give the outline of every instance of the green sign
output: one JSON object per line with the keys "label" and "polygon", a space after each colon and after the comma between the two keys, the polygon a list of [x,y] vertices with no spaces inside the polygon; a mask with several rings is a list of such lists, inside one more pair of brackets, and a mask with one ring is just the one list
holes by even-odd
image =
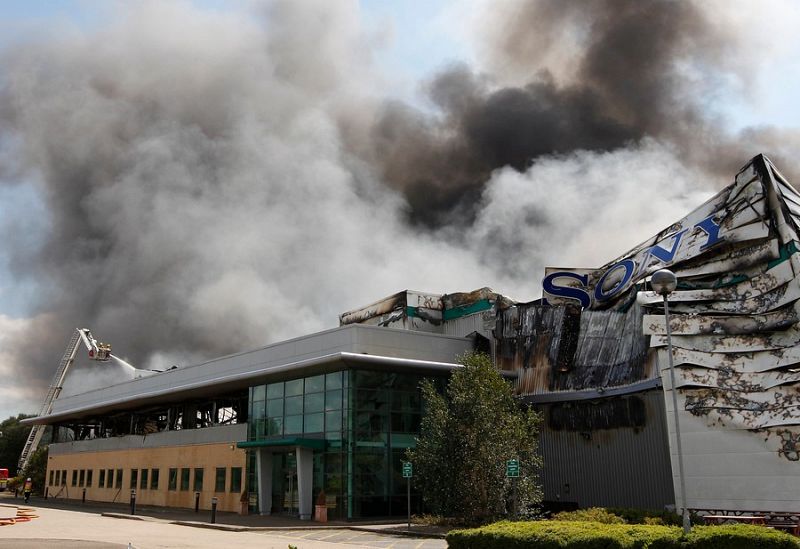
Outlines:
{"label": "green sign", "polygon": [[506,465],[506,476],[513,478],[521,476],[520,475],[519,461],[515,459],[507,460]]}
{"label": "green sign", "polygon": [[411,478],[413,475],[413,467],[411,462],[403,462],[402,467],[403,478]]}

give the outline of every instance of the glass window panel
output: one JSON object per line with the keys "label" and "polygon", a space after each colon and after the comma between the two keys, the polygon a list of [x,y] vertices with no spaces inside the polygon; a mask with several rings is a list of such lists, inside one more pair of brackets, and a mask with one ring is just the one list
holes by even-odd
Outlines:
{"label": "glass window panel", "polygon": [[149,473],[148,469],[142,469],[141,472],[141,476],[140,489],[147,489],[148,487],[149,476],[148,473]]}
{"label": "glass window panel", "polygon": [[193,490],[197,492],[202,492],[203,488],[203,484],[204,470],[203,468],[194,468],[194,481]]}
{"label": "glass window panel", "polygon": [[122,488],[123,478],[123,469],[117,469],[116,472],[116,481],[115,488],[119,489]]}
{"label": "glass window panel", "polygon": [[283,406],[284,402],[283,399],[276,399],[274,400],[268,400],[266,414],[267,412],[267,417],[272,418],[279,417],[283,416]]}
{"label": "glass window panel", "polygon": [[324,393],[305,394],[304,411],[306,413],[314,413],[323,411],[324,407]]}
{"label": "glass window panel", "polygon": [[222,467],[217,467],[215,473],[215,492],[225,492],[226,476],[226,468]]}
{"label": "glass window panel", "polygon": [[159,469],[152,469],[151,474],[151,476],[150,489],[157,490],[159,486]]}
{"label": "glass window panel", "polygon": [[324,428],[324,413],[316,413],[314,414],[309,414],[305,416],[305,422],[304,433],[312,433],[323,432]]}
{"label": "glass window panel", "polygon": [[93,476],[93,470],[92,469],[88,470],[87,471],[86,486],[90,487],[92,486]]}
{"label": "glass window panel", "polygon": [[327,391],[325,399],[325,409],[328,411],[333,410],[337,410],[341,409],[342,405],[342,390],[340,389],[338,390],[331,390]]}
{"label": "glass window panel", "polygon": [[303,424],[303,415],[297,415],[295,416],[289,416],[285,417],[284,430],[285,435],[293,434],[298,434],[302,432]]}
{"label": "glass window panel", "polygon": [[391,429],[393,432],[414,433],[419,432],[421,418],[420,414],[406,412],[404,413],[393,413],[391,417]]}
{"label": "glass window panel", "polygon": [[79,486],[84,486],[85,478],[85,470],[80,470],[79,473]]}
{"label": "glass window panel", "polygon": [[285,382],[285,396],[295,396],[303,394],[303,379],[294,380]]}
{"label": "glass window panel", "polygon": [[342,372],[335,372],[326,374],[325,378],[326,382],[326,389],[338,389],[342,387]]}
{"label": "glass window panel", "polygon": [[341,453],[326,453],[325,456],[325,462],[324,471],[326,474],[330,474],[341,473],[343,461],[343,457]]}
{"label": "glass window panel", "polygon": [[264,417],[265,413],[265,401],[254,401],[253,404],[252,415],[251,419],[259,419]]}
{"label": "glass window panel", "polygon": [[306,394],[320,392],[324,391],[325,387],[325,375],[319,375],[311,377],[305,379],[305,387],[304,391]]}
{"label": "glass window panel", "polygon": [[130,485],[130,489],[136,489],[137,487],[138,475],[138,469],[131,469]]}
{"label": "glass window panel", "polygon": [[177,468],[170,468],[168,476],[168,490],[173,491],[177,490],[177,480],[178,472]]}
{"label": "glass window panel", "polygon": [[377,388],[384,384],[385,380],[385,373],[379,372],[357,370],[355,373],[355,385],[360,388]]}
{"label": "glass window panel", "polygon": [[366,390],[360,389],[356,391],[356,400],[355,405],[358,410],[378,410],[385,409],[388,402],[388,392],[385,390]]}
{"label": "glass window panel", "polygon": [[326,412],[325,417],[326,424],[324,429],[327,431],[331,431],[340,432],[342,428],[342,415],[341,411],[335,411],[333,412]]}
{"label": "glass window panel", "polygon": [[231,476],[230,491],[234,493],[238,493],[241,491],[242,471],[242,467],[231,467]]}
{"label": "glass window panel", "polygon": [[106,486],[109,488],[113,488],[114,480],[114,470],[112,469],[108,469],[107,472],[107,482]]}
{"label": "glass window panel", "polygon": [[269,399],[278,398],[282,398],[284,395],[284,382],[278,383],[272,383],[267,386],[267,398]]}
{"label": "glass window panel", "polygon": [[[104,488],[105,486],[105,478],[106,470],[102,468],[99,472],[98,487],[100,488]],[[53,483],[53,471],[51,471],[50,474],[50,485],[54,484]]]}
{"label": "glass window panel", "polygon": [[392,409],[396,411],[420,411],[421,405],[421,394],[418,392],[407,392],[394,392],[392,395]]}
{"label": "glass window panel", "polygon": [[180,486],[181,491],[185,491],[189,490],[190,480],[190,468],[182,468],[181,471],[181,488]]}
{"label": "glass window panel", "polygon": [[294,415],[303,413],[303,396],[295,396],[293,397],[289,397],[285,399],[285,415]]}
{"label": "glass window panel", "polygon": [[267,429],[268,427],[267,435],[279,435],[283,434],[283,420],[282,416],[277,418],[271,418],[267,420]]}
{"label": "glass window panel", "polygon": [[252,401],[265,400],[265,385],[259,385],[254,387],[253,386]]}

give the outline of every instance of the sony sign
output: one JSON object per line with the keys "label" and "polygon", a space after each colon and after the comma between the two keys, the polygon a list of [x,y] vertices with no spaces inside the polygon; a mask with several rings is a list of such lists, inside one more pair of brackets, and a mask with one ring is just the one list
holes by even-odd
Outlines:
{"label": "sony sign", "polygon": [[551,304],[578,303],[584,308],[600,307],[627,291],[633,284],[656,271],[669,265],[678,260],[684,260],[705,250],[725,240],[725,236],[720,234],[719,214],[714,213],[696,222],[692,226],[675,231],[652,245],[638,248],[632,254],[598,270],[582,269],[563,269],[547,268],[542,284],[544,297]]}
{"label": "sony sign", "polygon": [[723,242],[742,242],[762,239],[769,236],[770,228],[766,189],[756,176],[738,177],[735,183],[710,199],[684,218],[638,246],[620,258],[599,269],[547,268],[542,284],[544,299],[551,304],[579,304],[584,308],[606,308],[635,284],[657,270],[694,257]]}

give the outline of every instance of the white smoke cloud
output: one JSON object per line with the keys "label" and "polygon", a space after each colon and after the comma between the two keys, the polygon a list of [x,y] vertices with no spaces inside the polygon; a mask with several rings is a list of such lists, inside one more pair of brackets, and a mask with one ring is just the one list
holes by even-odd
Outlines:
{"label": "white smoke cloud", "polygon": [[361,26],[356,2],[272,2],[246,12],[208,13],[181,1],[123,3],[109,25],[98,31],[56,32],[49,38],[7,47],[0,63],[0,159],[14,159],[13,171],[35,180],[48,217],[41,247],[9,244],[8,260],[19,278],[34,282],[40,291],[31,311],[38,321],[1,319],[15,336],[2,339],[0,368],[20,390],[14,405],[33,412],[39,406],[33,395],[49,381],[73,328],[91,327],[97,338],[114,344],[114,352],[138,367],[160,368],[189,363],[335,326],[338,314],[406,288],[445,293],[488,286],[521,300],[537,299],[544,266],[597,267],[674,221],[727,181],[708,181],[698,168],[687,168],[671,145],[649,140],[607,153],[580,152],[536,159],[524,174],[505,167],[494,172],[485,187],[474,221],[431,229],[409,224],[406,198],[386,185],[367,157],[356,158],[349,143],[370,141],[370,125],[390,82],[370,56],[380,37]]}
{"label": "white smoke cloud", "polygon": [[487,185],[479,214],[467,237],[476,255],[488,264],[499,265],[494,279],[504,281],[498,286],[528,300],[540,296],[540,282],[545,266],[593,268],[601,266],[677,220],[711,196],[718,181],[708,181],[703,171],[688,169],[672,147],[647,139],[639,145],[604,153],[580,151],[564,156],[538,159],[524,174],[508,168],[496,171]]}

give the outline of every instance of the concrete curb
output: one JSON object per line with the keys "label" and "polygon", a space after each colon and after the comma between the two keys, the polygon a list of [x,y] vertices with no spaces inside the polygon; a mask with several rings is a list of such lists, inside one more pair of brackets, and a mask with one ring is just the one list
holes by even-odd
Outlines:
{"label": "concrete curb", "polygon": [[257,531],[274,532],[282,532],[304,530],[345,530],[358,531],[404,537],[411,537],[435,539],[445,539],[446,534],[392,529],[386,528],[363,526],[334,525],[294,526],[246,526],[194,521],[161,519],[145,515],[132,515],[123,513],[105,512],[100,516],[128,520],[159,522],[191,527],[237,532]]}
{"label": "concrete curb", "polygon": [[360,526],[352,526],[346,528],[355,531],[362,531],[390,535],[421,538],[440,539],[445,539],[446,535],[441,533],[422,532],[411,530],[395,530],[375,528]]}

